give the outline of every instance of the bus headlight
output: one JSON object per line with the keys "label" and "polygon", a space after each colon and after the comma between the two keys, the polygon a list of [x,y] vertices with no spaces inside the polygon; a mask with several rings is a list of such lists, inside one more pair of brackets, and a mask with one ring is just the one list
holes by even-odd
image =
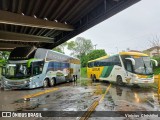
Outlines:
{"label": "bus headlight", "polygon": [[26,80],[25,82],[24,80],[24,84],[26,84],[30,82],[30,80]]}
{"label": "bus headlight", "polygon": [[134,74],[133,73],[132,77],[137,78],[138,78],[138,76]]}
{"label": "bus headlight", "polygon": [[139,81],[136,80],[133,82],[137,83]]}
{"label": "bus headlight", "polygon": [[5,81],[5,84],[8,84],[8,81]]}

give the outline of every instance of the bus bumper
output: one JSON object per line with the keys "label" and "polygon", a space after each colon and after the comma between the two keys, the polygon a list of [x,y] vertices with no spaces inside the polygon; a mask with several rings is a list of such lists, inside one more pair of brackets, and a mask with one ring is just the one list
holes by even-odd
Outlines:
{"label": "bus bumper", "polygon": [[[23,84],[20,84],[19,82],[9,81],[3,81],[3,87],[7,89],[29,89],[30,87],[30,83],[26,81],[23,81]],[[22,83],[22,81],[20,82]]]}
{"label": "bus bumper", "polygon": [[136,79],[131,82],[134,84],[145,84],[143,83],[149,84],[154,83],[154,79],[152,78],[145,78],[141,79]]}
{"label": "bus bumper", "polygon": [[6,85],[5,83],[4,88],[9,89],[29,89],[29,87],[30,89],[29,84],[23,85],[17,85],[19,86],[15,85]]}

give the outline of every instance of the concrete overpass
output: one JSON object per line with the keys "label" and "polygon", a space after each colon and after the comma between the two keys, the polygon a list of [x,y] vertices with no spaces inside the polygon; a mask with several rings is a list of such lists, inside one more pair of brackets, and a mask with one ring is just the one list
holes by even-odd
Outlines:
{"label": "concrete overpass", "polygon": [[66,41],[80,33],[86,30],[103,21],[121,11],[141,0],[0,0],[0,50],[11,50],[15,47],[20,46],[34,46],[46,48],[50,49],[57,46],[62,43]]}

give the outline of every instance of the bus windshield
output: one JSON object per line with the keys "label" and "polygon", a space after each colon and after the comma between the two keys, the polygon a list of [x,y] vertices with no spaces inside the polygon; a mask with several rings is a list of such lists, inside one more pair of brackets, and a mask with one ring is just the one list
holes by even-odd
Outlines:
{"label": "bus windshield", "polygon": [[28,70],[29,71],[27,68],[27,65],[25,64],[8,64],[6,67],[6,78],[25,78],[29,76]]}
{"label": "bus windshield", "polygon": [[150,58],[151,57],[146,57],[142,56],[138,57],[136,56],[132,56],[132,57],[135,61],[134,72],[138,74],[153,74],[152,64]]}

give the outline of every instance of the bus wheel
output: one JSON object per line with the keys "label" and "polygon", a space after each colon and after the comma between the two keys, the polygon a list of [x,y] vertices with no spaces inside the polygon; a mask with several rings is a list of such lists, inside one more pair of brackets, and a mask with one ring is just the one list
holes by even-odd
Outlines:
{"label": "bus wheel", "polygon": [[122,77],[121,76],[117,76],[116,84],[117,83],[119,85],[123,85],[124,84],[122,80]]}
{"label": "bus wheel", "polygon": [[53,77],[49,82],[49,86],[52,87],[55,85],[55,79]]}
{"label": "bus wheel", "polygon": [[92,75],[90,75],[90,79],[92,80]]}
{"label": "bus wheel", "polygon": [[43,82],[43,86],[44,88],[48,87],[48,79],[45,79]]}

